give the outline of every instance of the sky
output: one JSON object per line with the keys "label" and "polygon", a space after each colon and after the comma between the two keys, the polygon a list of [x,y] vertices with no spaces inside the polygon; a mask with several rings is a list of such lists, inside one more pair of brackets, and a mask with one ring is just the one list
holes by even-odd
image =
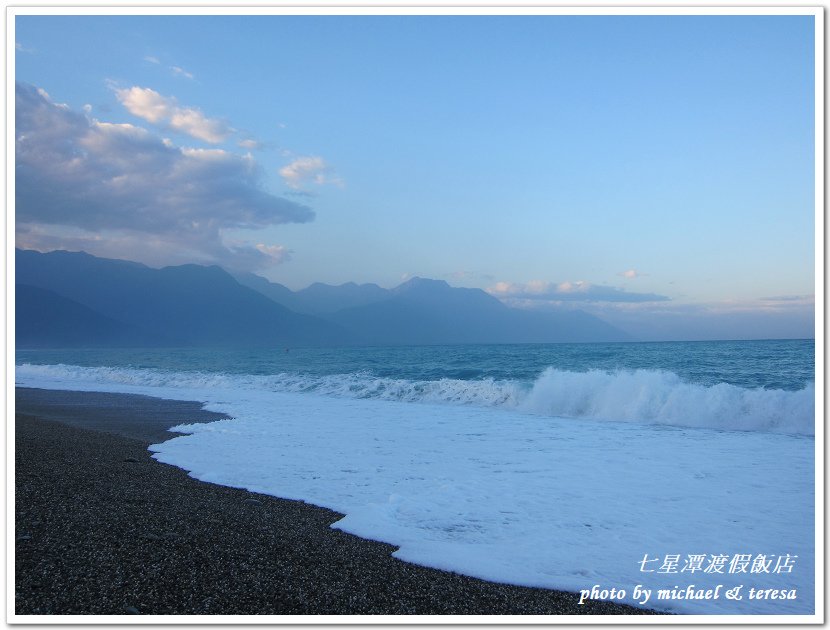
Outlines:
{"label": "sky", "polygon": [[25,16],[15,17],[16,246],[41,250],[68,249],[158,266],[194,262],[252,271],[296,290],[314,283],[372,282],[390,288],[413,276],[443,279],[452,285],[482,288],[512,306],[538,309],[577,308],[591,312],[644,340],[813,336],[815,301],[815,109],[813,16],[801,16]]}

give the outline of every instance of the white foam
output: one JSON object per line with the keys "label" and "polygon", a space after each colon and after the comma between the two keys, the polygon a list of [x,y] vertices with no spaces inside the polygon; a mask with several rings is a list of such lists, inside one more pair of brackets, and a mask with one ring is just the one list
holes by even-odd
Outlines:
{"label": "white foam", "polygon": [[[629,604],[634,585],[655,589],[649,607],[688,613],[811,614],[814,606],[814,439],[805,436],[668,427],[632,422],[602,422],[589,419],[615,409],[627,418],[642,414],[664,420],[674,405],[697,404],[701,391],[657,373],[621,375],[546,373],[515,407],[523,405],[547,413],[569,411],[581,421],[523,412],[517,408],[427,403],[408,404],[375,396],[342,398],[273,390],[279,378],[62,366],[18,366],[17,379],[21,385],[88,390],[142,393],[166,398],[203,400],[209,409],[232,415],[232,420],[175,427],[186,434],[150,448],[158,460],[184,468],[197,479],[317,504],[347,515],[334,526],[357,535],[394,544],[400,559],[497,581],[578,591],[594,586],[625,588]],[[664,573],[639,571],[643,557],[664,559],[672,555],[702,554],[796,556],[793,573]],[[727,587],[797,589],[797,600],[699,600],[655,601],[657,589],[691,585],[701,588]],[[735,392],[710,387],[714,409]],[[650,390],[637,392],[633,386],[651,380]]]}
{"label": "white foam", "polygon": [[[297,394],[225,391],[211,394],[227,401],[212,408],[234,414],[237,419],[175,428],[191,434],[151,447],[160,461],[183,467],[198,479],[313,503],[347,514],[334,526],[347,532],[396,545],[399,559],[497,581],[578,591],[596,584],[630,590],[638,584],[654,590],[682,585],[797,589],[797,601],[649,601],[651,607],[690,613],[809,613],[813,605],[813,439],[759,432],[723,432],[619,423],[577,422],[469,407],[406,404],[375,400],[342,400]],[[798,555],[794,574],[662,574],[641,572],[639,563],[647,553],[649,558],[694,554]]]}
{"label": "white foam", "polygon": [[471,380],[445,379],[421,381],[378,377],[364,372],[350,374],[316,375],[282,373],[273,375],[230,374],[210,372],[177,372],[149,369],[24,364],[16,367],[16,380],[37,386],[106,388],[117,387],[227,388],[260,391],[298,392],[345,398],[462,405],[507,409],[556,417],[692,427],[814,435],[815,391],[812,383],[798,391],[748,389],[722,383],[711,386],[683,382],[675,373],[655,370],[570,372],[548,368],[532,383],[493,379]]}
{"label": "white foam", "polygon": [[799,391],[748,389],[722,383],[710,386],[687,383],[671,372],[651,370],[621,371],[610,373],[596,370],[580,373],[562,371],[549,368],[536,380],[531,391],[521,399],[520,408],[554,416],[736,430],[767,431],[813,435],[815,418],[815,392],[812,384]]}

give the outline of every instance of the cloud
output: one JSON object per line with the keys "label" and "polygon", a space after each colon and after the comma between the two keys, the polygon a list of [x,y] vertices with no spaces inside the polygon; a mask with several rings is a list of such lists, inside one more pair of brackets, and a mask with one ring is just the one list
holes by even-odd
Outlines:
{"label": "cloud", "polygon": [[527,307],[527,301],[570,302],[649,302],[668,301],[669,297],[648,293],[634,293],[610,286],[598,286],[582,281],[555,283],[536,280],[524,284],[520,283],[500,282],[485,290],[490,294],[514,306]]}
{"label": "cloud", "polygon": [[41,88],[36,88],[37,94],[44,99],[50,102],[53,106],[63,110],[69,110],[69,106],[64,103],[55,103],[51,98],[47,91]]}
{"label": "cloud", "polygon": [[342,185],[342,179],[335,177],[331,177],[328,175],[332,170],[330,166],[320,156],[306,156],[297,158],[287,165],[279,169],[279,173],[290,188],[299,189],[308,183],[313,183],[318,185],[329,184]]}
{"label": "cloud", "polygon": [[632,334],[635,338],[648,341],[683,340],[811,338],[815,332],[815,296],[805,295],[792,300],[761,298],[753,300],[740,300],[700,303],[596,303],[583,305],[583,309]]}
{"label": "cloud", "polygon": [[254,139],[249,138],[241,140],[236,144],[241,148],[252,150],[257,150],[262,148],[262,143]]}
{"label": "cloud", "polygon": [[36,52],[34,48],[29,48],[18,42],[16,42],[15,45],[15,50],[18,52],[28,53],[32,53]]}
{"label": "cloud", "polygon": [[[627,332],[635,339],[642,341],[811,338],[815,330],[815,295],[799,295],[757,299],[694,303],[673,301],[575,301],[521,297],[501,298],[508,306],[530,310],[560,312],[564,309],[577,309],[593,315]],[[502,288],[515,286],[507,282]]]}
{"label": "cloud", "polygon": [[[283,223],[312,221],[315,215],[309,207],[264,191],[261,186],[262,170],[251,155],[241,156],[224,150],[179,147],[138,126],[89,120],[84,114],[53,102],[44,91],[27,84],[16,84],[16,220],[18,245],[37,249],[78,248],[102,255],[167,262],[193,260],[256,268],[287,257],[272,246],[225,242],[225,231],[239,229],[256,230]],[[152,99],[146,104],[149,112],[154,112]]]}
{"label": "cloud", "polygon": [[815,296],[813,295],[787,295],[783,296],[765,297],[758,298],[761,302],[772,305],[782,303],[793,304],[791,303],[814,304]]}
{"label": "cloud", "polygon": [[[172,75],[185,78],[192,80],[195,78],[194,75],[181,67],[172,65],[168,67]],[[155,65],[161,65],[161,62],[159,58],[151,55],[148,55],[143,58],[145,62],[151,63]]]}
{"label": "cloud", "polygon": [[193,73],[188,72],[180,67],[176,66],[170,66],[171,72],[176,76],[178,76],[192,80],[194,77]]}
{"label": "cloud", "polygon": [[579,310],[595,316],[625,331],[638,341],[678,341],[703,340],[813,338],[815,329],[815,299],[813,295],[791,296],[798,299],[774,299],[767,298],[699,303],[667,301],[574,301],[531,298],[501,298],[508,306],[530,310],[560,312],[564,309]]}
{"label": "cloud", "polygon": [[640,272],[634,269],[629,269],[631,270],[624,271],[617,274],[617,275],[628,279],[632,279],[643,276],[647,275]]}
{"label": "cloud", "polygon": [[228,124],[223,121],[206,117],[199,109],[188,107],[180,107],[174,97],[166,97],[151,89],[134,86],[130,88],[115,88],[116,96],[123,106],[132,114],[152,124],[183,133],[212,144],[224,142],[234,131]]}
{"label": "cloud", "polygon": [[276,263],[281,263],[290,259],[290,252],[283,245],[266,245],[261,243],[256,245],[257,250],[270,258]]}

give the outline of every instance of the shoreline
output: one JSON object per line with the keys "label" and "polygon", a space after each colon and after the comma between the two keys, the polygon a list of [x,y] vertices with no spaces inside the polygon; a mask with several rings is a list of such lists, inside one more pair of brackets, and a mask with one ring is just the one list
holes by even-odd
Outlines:
{"label": "shoreline", "polygon": [[176,436],[165,429],[183,422],[208,422],[225,416],[201,409],[201,403],[162,400],[146,396],[16,388],[15,451],[16,614],[87,614],[404,615],[415,614],[478,615],[611,615],[656,614],[652,611],[595,600],[578,606],[579,594],[501,584],[403,562],[390,556],[396,547],[343,533],[329,526],[343,516],[325,508],[198,481],[182,470],[153,460],[147,446]]}

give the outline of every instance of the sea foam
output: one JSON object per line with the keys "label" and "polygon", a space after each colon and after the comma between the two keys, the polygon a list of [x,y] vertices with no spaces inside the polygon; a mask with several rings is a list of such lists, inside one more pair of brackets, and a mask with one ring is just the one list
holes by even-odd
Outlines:
{"label": "sea foam", "polygon": [[812,384],[799,391],[749,389],[723,383],[707,386],[684,382],[675,373],[653,370],[619,371],[611,373],[597,370],[585,372],[568,372],[548,368],[534,383],[530,392],[523,396],[519,408],[553,416],[733,430],[764,431],[813,435],[815,419],[815,392]]}
{"label": "sea foam", "polygon": [[815,422],[815,391],[812,382],[800,390],[750,389],[724,383],[708,386],[686,382],[674,373],[660,370],[632,370],[575,372],[548,368],[533,382],[488,379],[469,380],[451,379],[413,380],[378,377],[368,372],[327,375],[286,373],[259,375],[112,367],[22,364],[15,369],[18,383],[33,386],[121,390],[117,388],[172,387],[177,389],[224,388],[280,392],[306,393],[341,398],[368,399],[415,403],[455,404],[504,409],[561,418],[656,424],[674,426],[813,435]]}
{"label": "sea foam", "polygon": [[[16,382],[24,386],[138,393],[166,398],[204,401],[207,409],[228,414],[232,419],[173,427],[183,435],[151,447],[157,460],[184,468],[196,479],[320,505],[346,515],[333,526],[356,535],[393,544],[399,559],[500,582],[577,591],[596,586],[626,590],[625,602],[634,604],[635,585],[656,591],[678,587],[796,589],[796,600],[649,600],[646,607],[686,613],[811,614],[814,610],[814,440],[808,436],[775,434],[767,422],[753,423],[754,430],[730,431],[653,425],[682,403],[702,406],[710,396],[708,421],[721,424],[725,408],[753,410],[756,396],[772,405],[802,407],[792,401],[810,393],[704,387],[683,383],[669,374],[654,372],[596,373],[545,372],[534,383],[439,381],[414,382],[377,379],[368,374],[324,377],[214,374],[141,369],[18,365]],[[794,558],[791,572],[680,572],[685,559],[698,556]],[[680,562],[673,573],[656,570],[676,555]],[[640,418],[636,421],[609,422],[595,418],[615,419]]]}

